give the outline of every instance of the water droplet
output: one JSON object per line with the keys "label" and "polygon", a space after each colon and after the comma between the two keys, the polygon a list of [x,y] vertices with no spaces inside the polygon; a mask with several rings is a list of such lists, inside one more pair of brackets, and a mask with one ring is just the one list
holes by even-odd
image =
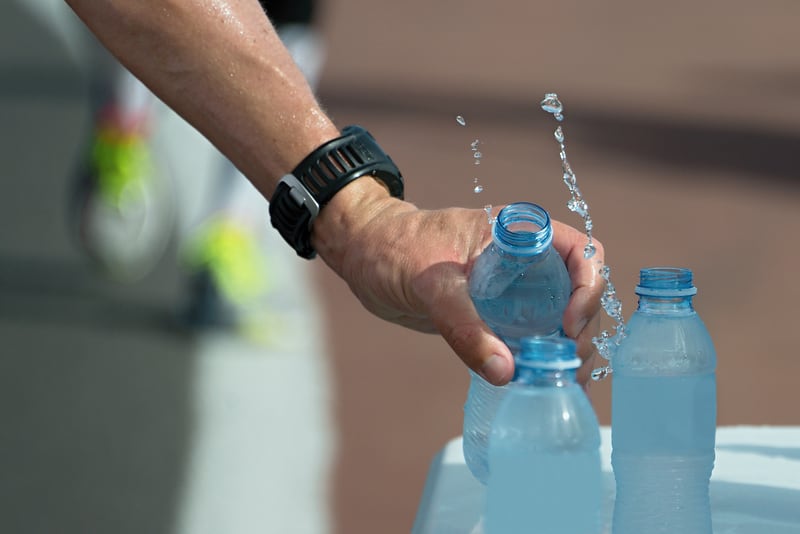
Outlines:
{"label": "water droplet", "polygon": [[487,216],[487,219],[490,225],[494,222],[494,217],[492,217],[492,212],[493,206],[490,204],[488,204],[484,206],[484,210]]}
{"label": "water droplet", "polygon": [[580,216],[585,219],[588,214],[588,206],[584,200],[576,198],[571,198],[568,202],[567,206],[569,210],[575,212]]}
{"label": "water droplet", "polygon": [[624,323],[622,322],[622,318],[620,315],[620,321],[615,327],[615,342],[618,346],[627,336],[627,332]]}
{"label": "water droplet", "polygon": [[561,126],[560,126],[555,130],[554,135],[556,139],[559,143],[563,143],[564,141],[564,135]]}
{"label": "water droplet", "polygon": [[594,369],[591,374],[592,381],[598,381],[602,380],[606,378],[613,373],[613,369],[609,366],[605,366],[605,367]]}
{"label": "water droplet", "polygon": [[457,123],[462,126],[466,126],[466,121],[464,117],[460,115],[459,114],[456,118]]}
{"label": "water droplet", "polygon": [[483,158],[482,157],[482,153],[479,151],[475,151],[473,157],[477,159]]}
{"label": "water droplet", "polygon": [[564,117],[563,114],[559,113],[557,113],[553,115],[555,119],[560,122],[563,121]]}
{"label": "water droplet", "polygon": [[563,106],[561,102],[560,102],[556,93],[547,93],[544,97],[540,104],[543,110],[547,112],[551,113],[555,115],[561,114],[563,110]]}
{"label": "water droplet", "polygon": [[483,192],[484,188],[480,185],[475,185],[473,192],[477,194]]}
{"label": "water droplet", "polygon": [[593,257],[596,252],[596,248],[593,243],[589,243],[585,246],[584,251],[584,257],[585,259],[589,259]]}
{"label": "water droplet", "polygon": [[475,139],[470,145],[472,150],[475,151],[477,150],[479,143],[480,145],[480,141],[479,139]]}
{"label": "water droplet", "polygon": [[622,311],[622,304],[615,298],[609,299],[603,304],[603,308],[606,312],[609,317],[614,318],[619,317]]}

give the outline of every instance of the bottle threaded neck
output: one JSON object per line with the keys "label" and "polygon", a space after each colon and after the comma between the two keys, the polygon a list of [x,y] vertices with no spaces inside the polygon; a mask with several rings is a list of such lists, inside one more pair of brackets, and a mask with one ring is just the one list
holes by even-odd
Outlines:
{"label": "bottle threaded neck", "polygon": [[552,228],[549,213],[543,208],[535,204],[526,202],[512,203],[502,209],[494,222],[493,229],[494,242],[499,248],[508,253],[520,256],[530,256],[542,253],[549,247],[552,241]]}
{"label": "bottle threaded neck", "polygon": [[693,274],[691,270],[686,268],[664,267],[654,267],[652,268],[645,268],[640,270],[640,281],[635,291],[637,295],[644,296],[667,297],[678,297],[691,296],[696,294],[697,290],[693,283]]}
{"label": "bottle threaded neck", "polygon": [[521,339],[521,348],[515,359],[517,368],[522,369],[561,370],[571,370],[580,366],[581,362],[576,353],[576,345],[574,341],[568,338],[560,336],[549,336],[545,337],[529,337]]}

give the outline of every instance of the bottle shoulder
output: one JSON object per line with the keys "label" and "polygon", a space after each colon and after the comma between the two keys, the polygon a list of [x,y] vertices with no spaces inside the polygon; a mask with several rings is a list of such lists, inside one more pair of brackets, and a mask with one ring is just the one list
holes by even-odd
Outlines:
{"label": "bottle shoulder", "polygon": [[521,387],[513,384],[508,387],[506,394],[497,411],[492,426],[492,435],[500,437],[507,443],[513,443],[522,447],[540,450],[585,450],[598,448],[600,442],[599,425],[594,409],[580,386],[573,384],[567,387]]}
{"label": "bottle shoulder", "polygon": [[699,315],[695,312],[676,314],[663,314],[643,313],[637,310],[631,317],[626,326],[626,338],[621,342],[612,359],[612,366],[615,373],[658,374],[677,374],[713,372],[716,367],[716,352],[711,336]]}
{"label": "bottle shoulder", "polygon": [[523,288],[527,286],[547,287],[556,293],[571,291],[571,284],[566,266],[558,253],[551,247],[538,254],[530,256],[517,256],[503,251],[490,244],[476,260],[469,277],[469,285],[471,297],[479,299],[496,298],[514,288]]}

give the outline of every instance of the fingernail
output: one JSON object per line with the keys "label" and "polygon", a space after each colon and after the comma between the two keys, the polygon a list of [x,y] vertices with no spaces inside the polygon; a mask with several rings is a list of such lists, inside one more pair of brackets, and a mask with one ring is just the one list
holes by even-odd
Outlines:
{"label": "fingernail", "polygon": [[480,373],[485,380],[496,385],[505,382],[510,373],[509,366],[506,359],[498,355],[494,354],[485,362],[481,368]]}

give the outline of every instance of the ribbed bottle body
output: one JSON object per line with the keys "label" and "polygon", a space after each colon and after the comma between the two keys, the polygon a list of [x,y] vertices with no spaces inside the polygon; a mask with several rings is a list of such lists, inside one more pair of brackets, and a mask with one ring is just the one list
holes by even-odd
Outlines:
{"label": "ribbed bottle body", "polygon": [[[575,357],[573,341],[555,339],[555,343],[563,343],[571,348],[571,361],[557,360],[548,362],[536,361],[532,365],[550,365],[543,368],[528,367],[528,376],[516,376],[499,406],[492,425],[489,443],[489,458],[490,472],[488,480],[485,516],[485,534],[562,534],[566,533],[595,534],[600,530],[600,515],[602,499],[602,476],[599,450],[600,440],[599,425],[592,407],[582,388],[575,381],[575,368],[581,363]],[[518,367],[528,365],[517,358]],[[547,350],[547,342],[539,346]],[[566,369],[557,369],[559,362]]]}
{"label": "ribbed bottle body", "polygon": [[[639,307],[628,322],[626,339],[621,343],[613,359],[612,420],[612,462],[617,488],[613,522],[613,534],[667,533],[708,534],[712,533],[709,497],[709,482],[713,467],[716,425],[716,355],[710,335],[691,303],[694,287],[689,278],[671,288],[652,288],[647,286],[643,270],[643,279],[636,291],[640,296]],[[686,277],[686,270],[673,270],[678,274]]]}
{"label": "ribbed bottle body", "polygon": [[[548,212],[541,207],[531,203],[516,203],[505,207],[498,215],[493,228],[493,241],[476,260],[469,278],[470,295],[480,316],[488,325],[515,353],[523,337],[556,335],[560,333],[563,314],[568,302],[571,289],[571,282],[564,262],[552,246],[552,228]],[[488,475],[488,460],[487,453],[488,435],[494,414],[506,391],[506,387],[496,387],[487,383],[477,374],[471,373],[470,387],[464,409],[463,448],[466,462],[473,475],[485,485]]]}

